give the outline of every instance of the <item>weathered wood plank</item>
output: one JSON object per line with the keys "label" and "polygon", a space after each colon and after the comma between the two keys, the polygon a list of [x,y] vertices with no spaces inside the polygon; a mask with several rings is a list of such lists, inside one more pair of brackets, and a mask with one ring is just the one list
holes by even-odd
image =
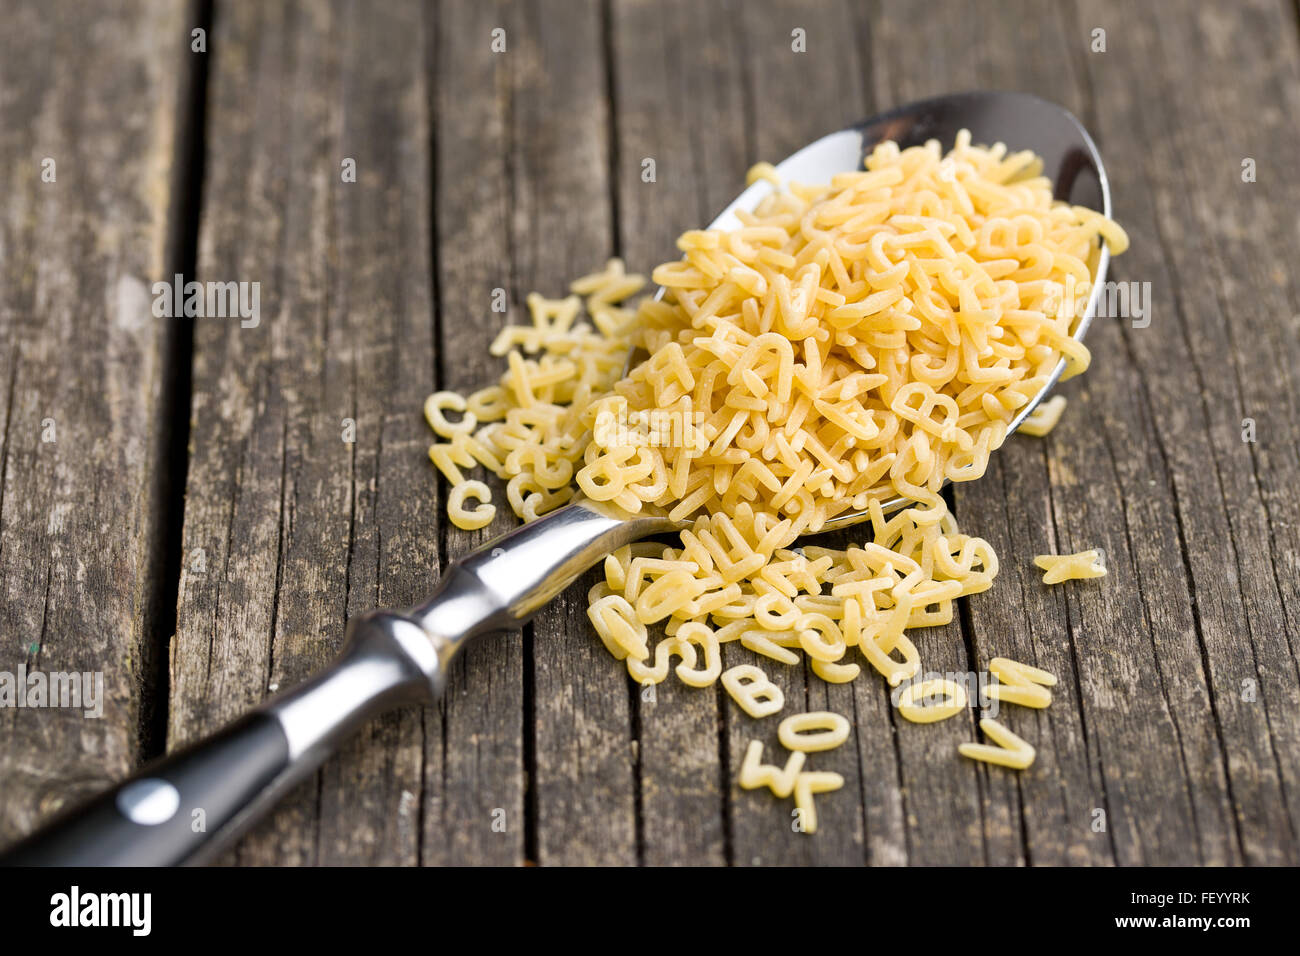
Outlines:
{"label": "weathered wood plank", "polygon": [[[842,29],[848,8],[833,3],[804,9],[793,19],[769,7],[683,7],[621,3],[613,8],[618,131],[620,221],[624,252],[634,268],[649,266],[663,257],[678,232],[706,222],[742,188],[744,170],[759,158],[777,159],[814,136],[861,117],[860,98],[851,95],[822,112],[801,110],[802,122],[765,131],[753,127],[753,113],[807,94],[815,100],[820,92],[843,84],[843,76],[832,74],[829,57],[805,57],[792,51],[790,31],[799,25],[849,55],[849,90],[853,93],[853,50]],[[708,838],[717,799],[707,786],[717,760],[706,728],[717,722],[717,701],[671,685],[658,687],[654,704],[640,704],[642,786],[663,802],[642,801],[648,862],[680,860],[694,839]],[[782,837],[789,829],[785,808],[775,808],[769,794],[743,794],[733,783],[746,745],[755,735],[766,735],[769,748],[775,747],[775,721],[755,722],[722,700],[727,729],[723,744],[726,765],[721,785],[727,793],[735,860],[743,862],[786,860],[792,848],[819,847],[830,858],[862,860],[860,827],[855,841],[808,842],[802,836]],[[848,759],[845,776],[851,782],[835,803],[849,821],[861,818],[856,791],[860,777],[854,749],[822,760]],[[802,670],[774,676],[800,708],[807,697]],[[728,646],[724,655],[728,664],[759,660],[747,651]],[[645,158],[656,160],[656,182],[644,183],[639,176]],[[756,152],[754,139],[766,131],[770,152]],[[716,858],[717,847],[709,842],[704,863]],[[760,46],[750,46],[750,31],[760,34]],[[844,700],[841,711],[852,710],[852,698]],[[825,819],[839,823],[833,811]]]}
{"label": "weathered wood plank", "polygon": [[[615,187],[618,199],[619,249],[630,270],[648,275],[655,265],[676,256],[674,241],[682,231],[709,222],[737,193],[747,161],[743,78],[736,35],[726,27],[733,10],[721,4],[619,2],[611,5],[609,29],[614,82],[616,142]],[[682,685],[672,676],[649,693],[634,687],[638,737],[644,862],[650,865],[727,863],[727,813],[734,784],[720,749],[729,742],[719,732],[723,702],[718,689],[704,691]],[[654,161],[653,181],[645,182],[646,160]]]}
{"label": "weathered wood plank", "polygon": [[[746,742],[757,735],[776,758],[775,721],[751,722],[721,697],[665,685],[646,703],[589,636],[582,581],[523,634],[474,646],[455,675],[444,710],[425,715],[423,860],[514,862],[531,849],[541,862],[1216,863],[1295,861],[1300,689],[1296,665],[1296,392],[1286,356],[1295,353],[1296,294],[1287,269],[1295,258],[1295,185],[1279,177],[1241,185],[1239,152],[1280,171],[1297,146],[1285,118],[1299,96],[1294,11],[1259,0],[1238,20],[1187,9],[1173,23],[1100,0],[1074,11],[985,3],[951,16],[888,1],[868,15],[846,4],[665,7],[628,2],[611,4],[495,6],[443,3],[430,70],[436,121],[440,385],[471,388],[497,373],[484,348],[501,321],[487,309],[492,288],[507,288],[516,321],[528,290],[562,293],[564,281],[618,249],[639,269],[669,254],[675,233],[709,218],[739,186],[744,169],[882,107],[953,88],[1024,88],[1072,107],[1101,136],[1121,218],[1136,240],[1112,277],[1151,282],[1156,319],[1148,330],[1103,319],[1089,339],[1099,359],[1088,376],[1063,388],[1074,402],[1059,432],[1044,442],[1018,438],[999,454],[984,482],[954,490],[958,517],[1004,555],[996,590],[967,601],[965,622],[916,634],[927,669],[965,671],[1001,654],[1032,661],[1062,676],[1052,709],[1005,715],[1041,752],[1034,769],[1022,775],[970,765],[954,749],[975,732],[967,717],[924,728],[895,719],[886,689],[869,674],[842,688],[768,665],[794,707],[833,710],[855,718],[855,744],[814,760],[845,775],[846,789],[821,800],[822,836],[795,835],[768,795],[740,793],[733,783]],[[328,435],[293,421],[309,404],[296,395],[277,410],[273,389],[310,387],[278,367],[262,388],[276,426],[251,437],[240,492],[284,500],[304,479],[360,487],[388,458],[377,445],[358,447],[345,468],[321,451]],[[354,805],[340,793],[350,759],[364,761],[361,745],[324,773],[319,812],[305,794],[279,830],[284,839],[317,825],[316,845],[289,846],[287,858],[352,858],[378,839],[398,859],[410,859],[410,829],[385,836],[381,817],[400,821],[410,788],[367,784]],[[262,632],[284,634],[283,618],[316,623],[381,591],[382,572],[344,560],[347,586],[318,581],[314,603],[284,593]],[[286,581],[319,572],[324,538],[295,541],[296,509],[261,525],[232,506],[227,520],[286,552],[268,567]],[[1034,552],[1105,547],[1113,577],[1097,584],[1044,588],[1028,560]],[[298,196],[263,172],[288,214],[263,243],[330,245],[307,225],[322,198]],[[384,756],[363,773],[411,780],[418,751],[408,727],[379,724]],[[301,289],[285,301],[326,314],[330,332],[287,340],[291,346],[338,342],[351,282],[331,286],[328,307]],[[343,493],[354,557],[388,539],[357,520],[374,506],[363,494]],[[293,78],[324,88],[350,71],[326,54],[302,49]],[[348,114],[308,103],[298,120],[307,132],[347,126]],[[339,221],[362,223],[358,237],[405,224],[340,204]],[[489,536],[448,530],[439,513],[444,559]],[[400,551],[392,557],[416,587],[421,556]],[[340,530],[337,504],[323,503],[307,516]],[[1109,28],[1106,55],[1087,48],[1094,25]],[[356,369],[318,357],[326,383]],[[1243,417],[1260,422],[1258,445],[1239,441]],[[507,29],[508,51],[491,52],[490,29]],[[642,183],[640,159],[656,158],[657,183]],[[289,139],[261,150],[305,159]],[[790,49],[793,29],[805,30],[807,54]],[[496,807],[506,810],[505,835],[489,827]],[[519,769],[533,750],[527,802]],[[356,99],[388,88],[360,80]],[[409,486],[429,481],[416,470],[398,476]],[[755,657],[729,646],[727,664]],[[534,838],[516,823],[531,810]]]}
{"label": "weathered wood plank", "polygon": [[[1038,661],[1062,677],[1052,708],[1041,715],[1016,707],[1003,708],[1002,720],[1036,745],[1040,754],[1033,768],[1023,774],[978,766],[985,859],[991,863],[1048,862],[1105,862],[1109,857],[1109,841],[1091,831],[1090,808],[1101,803],[1084,795],[1100,791],[1100,782],[1082,745],[1087,738],[1071,678],[1065,608],[1038,585],[1030,557],[1050,548],[1024,532],[1025,521],[1041,531],[1047,522],[1050,494],[1047,469],[1032,439],[1014,439],[994,457],[988,476],[974,484],[957,486],[953,492],[954,510],[965,532],[988,538],[1001,558],[1002,571],[992,590],[964,601],[975,658],[964,666],[978,671],[995,655]],[[1085,94],[1069,45],[1080,42],[1049,9],[1026,4],[982,4],[966,6],[962,18],[928,16],[913,5],[891,3],[882,8],[876,31],[875,83],[898,103],[953,90],[984,88],[1024,89],[1078,110]],[[908,797],[937,811],[916,821],[910,841],[913,862],[941,862],[960,849],[943,845],[953,838],[933,797],[946,787],[942,779],[930,778],[925,786],[908,786]],[[962,773],[946,786],[970,786],[970,781],[958,784],[974,765],[956,753],[957,740],[945,741],[945,752],[917,762],[920,774],[937,765]],[[977,732],[968,722],[961,727],[962,739],[977,740]],[[977,860],[968,843],[963,859]]]}
{"label": "weathered wood plank", "polygon": [[[954,749],[975,733],[968,717],[922,728],[898,719],[874,674],[837,687],[728,646],[726,664],[757,660],[787,691],[787,711],[828,708],[854,719],[854,743],[812,760],[847,777],[846,789],[819,799],[820,836],[791,833],[788,807],[734,785],[747,740],[761,738],[777,760],[776,719],[750,721],[722,695],[664,684],[647,703],[589,633],[583,580],[524,632],[474,644],[454,670],[444,705],[375,722],[234,854],[240,862],[849,863],[1296,863],[1300,766],[1297,423],[1294,219],[1298,187],[1282,175],[1298,144],[1287,119],[1300,104],[1295,14],[1285,3],[1256,0],[1228,18],[1190,6],[1160,20],[1108,0],[1084,0],[1076,10],[984,3],[950,16],[890,0],[867,12],[850,5],[465,4],[445,0],[438,8],[220,5],[216,12],[200,279],[261,281],[262,324],[198,319],[179,631],[173,647],[170,746],[211,729],[329,658],[350,612],[419,600],[446,561],[514,523],[504,508],[493,528],[466,534],[448,526],[417,407],[433,387],[472,389],[500,373],[485,345],[534,288],[552,295],[617,249],[639,270],[666,257],[679,230],[707,221],[742,184],[744,169],[886,106],[949,89],[1025,88],[1075,109],[1098,135],[1133,246],[1111,277],[1151,282],[1152,326],[1103,318],[1091,333],[1095,368],[1063,389],[1073,404],[1053,437],[1012,440],[980,483],[953,491],[962,526],[991,540],[1004,562],[995,590],[967,601],[966,621],[915,634],[927,669],[963,671],[1009,654],[1062,676],[1050,710],[1005,715],[1041,754],[1024,775],[970,765]],[[132,321],[163,258],[174,94],[143,54],[102,90],[140,102],[138,146],[88,153],[89,131],[121,121],[69,87],[86,57],[80,46],[69,75],[22,58],[52,28],[31,16],[0,41],[0,153],[11,200],[1,221],[0,380],[8,390],[0,434],[0,564],[5,632],[54,635],[28,667],[106,670],[107,719],[84,724],[59,711],[12,711],[0,838],[136,763],[149,608],[160,585],[156,420],[167,327]],[[1101,582],[1042,587],[1031,554],[1103,546],[1113,575]],[[44,185],[29,168],[33,135],[73,158],[74,178]],[[77,779],[42,759],[85,747],[98,770]],[[106,321],[76,326],[84,351],[53,348],[87,313]],[[185,32],[162,17],[148,48]],[[100,643],[61,647],[61,632],[101,635]],[[42,418],[55,418],[59,443],[38,444]],[[509,292],[508,316],[489,311],[493,288]],[[1108,29],[1108,52],[1089,52],[1093,27]],[[1240,182],[1243,157],[1258,161],[1259,182]],[[341,182],[342,158],[357,160],[358,182]],[[640,181],[643,157],[656,159],[657,183]],[[507,52],[491,51],[492,28],[507,29]],[[1246,417],[1257,420],[1258,443],[1240,441]],[[807,54],[790,49],[793,29],[805,29]],[[116,491],[95,478],[131,475]]]}
{"label": "weathered wood plank", "polygon": [[[508,26],[496,4],[440,3],[434,16],[435,50],[430,66],[435,120],[435,223],[439,329],[437,374],[440,387],[468,393],[496,381],[501,373],[501,361],[488,353],[487,347],[505,321],[528,321],[520,299],[506,315],[490,311],[494,289],[512,290],[509,67],[514,53],[497,54],[491,50],[492,30]],[[421,859],[427,864],[483,863],[516,864],[525,859],[525,671],[522,635],[518,632],[473,642],[450,672],[444,704],[427,712],[427,732],[432,749],[426,769],[426,807]],[[445,515],[445,493],[439,491],[437,520],[446,561],[518,524],[505,499],[503,484],[490,477],[498,510],[494,523],[478,532],[465,532],[451,526]]]}
{"label": "weathered wood plank", "polygon": [[[1122,169],[1116,188],[1145,198],[1138,221],[1160,265],[1152,270],[1154,308],[1150,328],[1117,327],[1143,385],[1138,396],[1150,409],[1152,443],[1164,467],[1157,486],[1167,490],[1190,593],[1171,595],[1147,575],[1180,557],[1175,549],[1149,554],[1139,586],[1150,605],[1161,669],[1187,754],[1202,857],[1278,864],[1300,860],[1295,793],[1300,756],[1300,676],[1297,671],[1295,519],[1298,515],[1294,370],[1296,295],[1291,272],[1300,247],[1294,220],[1296,185],[1281,171],[1293,165],[1298,138],[1286,107],[1296,105],[1298,62],[1294,10],[1277,3],[1252,3],[1228,16],[1187,4],[1156,22],[1117,5],[1088,3],[1079,9],[1079,23],[1113,23],[1106,56],[1146,65],[1133,84],[1122,88],[1100,62],[1089,60],[1098,124]],[[1163,859],[1170,855],[1143,817],[1135,853]],[[1185,644],[1197,691],[1189,693],[1170,651]],[[1253,156],[1262,173],[1254,184],[1242,182],[1243,158]],[[1243,418],[1258,419],[1259,444],[1242,442]],[[1222,741],[1217,754],[1200,742],[1201,735]],[[1147,279],[1134,259],[1132,278]]]}
{"label": "weathered wood plank", "polygon": [[187,8],[180,4],[142,0],[98,9],[74,3],[19,3],[8,6],[0,40],[0,377],[0,671],[101,674],[100,717],[83,716],[95,706],[15,709],[11,698],[0,713],[0,843],[7,843],[55,813],[122,777],[147,755],[151,686],[165,637],[156,633],[165,584],[161,563],[165,543],[166,395],[173,323],[153,318],[151,286],[174,265],[176,235],[169,235],[173,159],[180,153],[178,104],[193,64],[188,49]]}
{"label": "weathered wood plank", "polygon": [[[987,481],[957,490],[958,514],[974,532],[987,535],[1004,555],[1105,546],[1115,577],[1107,590],[1072,585],[1060,596],[1044,590],[1031,567],[1004,565],[1004,581],[1014,575],[1022,598],[1004,604],[970,601],[980,659],[1011,648],[1047,666],[1077,671],[1035,728],[1070,765],[1052,769],[1042,761],[1021,778],[1029,859],[1035,862],[1232,862],[1242,859],[1237,833],[1250,831],[1245,858],[1260,861],[1286,859],[1291,832],[1269,741],[1271,719],[1294,694],[1294,656],[1283,639],[1257,655],[1276,662],[1271,708],[1242,706],[1239,683],[1252,675],[1242,639],[1228,636],[1227,621],[1249,620],[1232,574],[1223,575],[1222,543],[1237,534],[1205,463],[1240,449],[1240,423],[1230,378],[1204,358],[1197,363],[1178,339],[1184,334],[1211,355],[1231,352],[1223,332],[1212,328],[1220,291],[1188,262],[1181,270],[1203,282],[1196,294],[1176,294],[1179,256],[1202,257],[1207,252],[1181,240],[1206,228],[1209,216],[1193,220],[1182,196],[1208,194],[1195,181],[1179,183],[1172,131],[1190,125],[1180,117],[1170,128],[1168,152],[1156,168],[1147,149],[1156,114],[1135,104],[1172,101],[1172,90],[1185,91],[1186,104],[1204,102],[1209,90],[1237,89],[1237,78],[1203,73],[1188,87],[1188,59],[1160,56],[1162,28],[1118,7],[1090,10],[1064,26],[1064,38],[1025,44],[1029,62],[981,56],[984,41],[1000,50],[1034,26],[1059,29],[1008,10],[1015,22],[999,25],[1000,6],[982,11],[980,37],[967,58],[936,57],[935,71],[901,98],[969,86],[1017,86],[1047,93],[1092,120],[1112,170],[1118,216],[1135,235],[1135,249],[1117,263],[1115,277],[1151,280],[1156,306],[1168,305],[1167,335],[1103,322],[1092,335],[1098,363],[1085,379],[1064,388],[1076,401],[1060,431],[1042,447],[1018,440],[1000,454]],[[1255,530],[1242,576],[1264,586],[1251,633],[1281,633],[1283,617],[1268,559],[1272,529],[1249,486],[1250,465],[1215,464],[1218,483],[1237,472],[1229,507],[1244,505],[1236,523]],[[935,50],[939,41],[894,15],[881,20],[898,31],[899,63]],[[1188,110],[1203,123],[1248,115],[1246,93],[1221,112]],[[1102,56],[1087,52],[1091,29],[1108,26],[1111,49]],[[1218,434],[1209,439],[1201,403],[1237,414],[1222,416]],[[1287,37],[1287,62],[1294,64],[1294,34],[1274,24],[1248,34]],[[1241,828],[1230,803],[1242,804],[1241,790],[1250,795],[1251,827]],[[1108,811],[1110,835],[1093,833],[1093,808]],[[1206,685],[1217,663],[1228,675],[1221,692]],[[1261,145],[1285,155],[1283,135],[1273,130]],[[1207,399],[1188,403],[1188,368]],[[1004,501],[984,494],[991,481],[1002,484]],[[1221,697],[1228,698],[1236,726],[1223,721]],[[1142,201],[1150,191],[1167,201],[1155,209]],[[1261,100],[1269,82],[1261,71],[1255,96]],[[1197,592],[1212,594],[1209,619]],[[1200,314],[1190,318],[1186,299],[1194,298]],[[1192,221],[1168,225],[1176,210]],[[1148,398],[1153,382],[1163,384],[1158,399]],[[1093,83],[1104,109],[1091,107]],[[1221,48],[1223,74],[1234,68]],[[1072,72],[1084,80],[1059,85]],[[1181,18],[1194,33],[1196,17]]]}
{"label": "weathered wood plank", "polygon": [[[610,122],[601,10],[596,2],[565,3],[546,1],[511,5],[502,12],[509,30],[510,146],[513,299],[519,304],[532,289],[555,296],[567,293],[567,281],[600,266],[615,248],[610,183]],[[586,594],[595,579],[593,571],[538,614],[532,626],[532,735],[535,761],[531,781],[539,864],[637,863],[636,786],[630,704],[621,670],[591,633],[586,614]]]}
{"label": "weathered wood plank", "polygon": [[[733,813],[734,860],[738,864],[812,864],[861,865],[874,854],[890,860],[900,835],[897,795],[877,788],[877,781],[897,775],[897,763],[883,706],[884,690],[869,669],[851,686],[830,687],[802,667],[791,669],[732,644],[725,649],[724,666],[754,662],[783,689],[787,703],[780,715],[755,721],[728,702],[729,778],[736,798]],[[777,3],[747,3],[735,6],[737,48],[734,54],[742,64],[749,150],[742,167],[761,160],[777,162],[812,140],[863,119],[875,111],[866,78],[869,37],[863,13],[852,4],[826,1],[795,6]],[[793,801],[778,801],[767,791],[741,792],[735,785],[749,740],[762,740],[768,762],[783,764],[787,754],[775,735],[780,719],[805,710],[831,710],[854,721],[853,739],[834,751],[811,755],[808,768],[838,772],[846,779],[844,789],[816,798],[819,832],[811,835],[794,830]],[[825,545],[846,544],[852,532],[816,542]],[[732,195],[743,185],[744,167],[734,172]]]}
{"label": "weathered wood plank", "polygon": [[[261,322],[245,329],[237,318],[196,320],[191,460],[184,533],[186,557],[204,552],[203,571],[190,560],[183,575],[173,656],[170,746],[178,746],[258,702],[273,688],[299,682],[334,655],[347,617],[377,604],[409,605],[426,593],[437,572],[434,482],[421,457],[428,440],[418,407],[433,385],[429,225],[429,148],[424,37],[419,6],[394,4],[365,9],[343,3],[278,6],[225,5],[215,12],[204,200],[198,267],[199,280],[260,282]],[[376,721],[240,845],[233,857],[244,863],[416,862],[422,747],[420,715],[412,710]],[[343,181],[346,159],[356,160],[356,182]]]}

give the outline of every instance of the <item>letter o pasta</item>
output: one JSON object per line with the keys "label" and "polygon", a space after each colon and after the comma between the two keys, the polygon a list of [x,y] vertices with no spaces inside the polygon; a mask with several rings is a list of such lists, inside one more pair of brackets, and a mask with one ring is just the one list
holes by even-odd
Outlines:
{"label": "letter o pasta", "polygon": [[812,712],[789,716],[778,726],[778,736],[783,746],[792,751],[817,752],[836,748],[846,741],[852,727],[846,718],[830,712]]}

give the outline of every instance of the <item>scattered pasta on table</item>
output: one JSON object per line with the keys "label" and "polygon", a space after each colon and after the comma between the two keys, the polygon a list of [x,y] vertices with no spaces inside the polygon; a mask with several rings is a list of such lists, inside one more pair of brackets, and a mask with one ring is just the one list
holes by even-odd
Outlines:
{"label": "scattered pasta on table", "polygon": [[[665,294],[633,301],[647,283],[617,259],[572,283],[565,298],[527,297],[530,324],[502,328],[490,347],[507,365],[497,382],[465,396],[445,391],[429,396],[424,413],[439,440],[428,455],[452,487],[447,514],[459,528],[485,528],[496,514],[489,486],[466,473],[480,466],[500,480],[512,512],[529,522],[581,496],[634,513],[664,514],[686,525],[675,544],[640,542],[614,551],[589,595],[588,616],[597,637],[639,685],[676,678],[692,688],[721,684],[739,709],[757,720],[782,712],[786,697],[765,669],[803,666],[829,684],[854,681],[866,667],[884,678],[903,717],[919,724],[949,719],[972,704],[960,683],[926,676],[908,631],[951,623],[957,601],[990,589],[1000,568],[989,542],[962,532],[940,493],[946,482],[979,479],[1020,413],[1063,367],[1065,378],[1087,369],[1091,354],[1074,335],[1105,242],[1116,255],[1128,245],[1121,227],[1093,210],[1057,202],[1034,154],[974,145],[964,131],[946,155],[938,142],[903,149],[889,140],[876,145],[862,170],[838,174],[826,185],[783,184],[775,167],[759,163],[747,177],[772,189],[753,212],[738,212],[739,228],[685,231],[677,241],[683,258],[658,266],[650,276]],[[820,712],[785,718],[778,735],[790,754],[783,766],[764,764],[761,741],[748,745],[738,785],[793,797],[804,833],[818,828],[813,796],[843,787],[839,774],[805,768],[806,755],[841,746],[853,729],[845,717]],[[1055,679],[1045,671],[996,657],[992,700],[1033,708],[1047,707]],[[1034,760],[1034,747],[992,718],[979,723],[992,744],[962,744],[961,755],[1022,770]],[[1037,556],[1046,583],[1105,574],[1095,550],[1075,556]],[[839,549],[796,543],[850,512],[866,516],[862,541]],[[1061,417],[1064,397],[1041,404],[1021,428],[1045,435]],[[740,648],[754,661],[723,666]]]}
{"label": "scattered pasta on table", "polygon": [[1107,571],[1100,551],[1095,548],[1078,553],[1065,555],[1042,554],[1034,557],[1034,562],[1039,568],[1044,570],[1043,583],[1048,585],[1060,583],[1067,580],[1078,580],[1098,578],[1106,575]]}
{"label": "scattered pasta on table", "polygon": [[991,718],[982,718],[979,722],[980,730],[993,741],[993,745],[973,743],[964,743],[959,745],[959,752],[963,755],[975,760],[1015,769],[1025,769],[1031,765],[1036,755],[1035,748],[996,720]]}

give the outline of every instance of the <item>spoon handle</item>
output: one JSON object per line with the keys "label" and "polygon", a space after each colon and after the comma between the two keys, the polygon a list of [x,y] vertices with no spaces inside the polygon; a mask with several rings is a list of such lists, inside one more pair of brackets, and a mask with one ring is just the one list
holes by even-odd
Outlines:
{"label": "spoon handle", "polygon": [[441,686],[440,658],[428,636],[411,620],[397,614],[375,612],[350,621],[346,645],[335,661],[302,684],[274,698],[205,739],[152,762],[131,777],[59,817],[0,856],[0,866],[168,866],[207,862],[244,832],[296,784],[308,777],[344,739],[369,719],[399,704],[432,700]]}
{"label": "spoon handle", "polygon": [[431,599],[410,614],[439,644],[449,645],[453,653],[466,639],[482,632],[514,629],[612,550],[649,535],[679,529],[680,525],[661,517],[623,515],[583,499],[501,536],[453,563],[440,581]]}
{"label": "spoon handle", "polygon": [[623,519],[585,501],[563,508],[492,541],[450,565],[429,601],[412,611],[374,611],[351,620],[340,657],[305,683],[277,696],[210,737],[153,762],[128,779],[52,822],[0,856],[0,866],[164,866],[207,862],[242,834],[289,790],[312,773],[344,739],[372,717],[402,704],[433,702],[442,692],[446,670],[465,641],[477,634],[515,628],[606,553],[633,540],[674,527],[664,518]]}

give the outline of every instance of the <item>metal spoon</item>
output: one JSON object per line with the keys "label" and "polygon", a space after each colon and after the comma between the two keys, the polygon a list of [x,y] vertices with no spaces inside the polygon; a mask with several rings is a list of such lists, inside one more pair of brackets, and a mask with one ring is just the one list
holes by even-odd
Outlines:
{"label": "metal spoon", "polygon": [[[409,610],[375,610],[350,621],[340,658],[306,683],[279,695],[211,737],[147,766],[137,775],[64,816],[11,849],[0,861],[11,865],[170,865],[206,861],[242,833],[284,794],[318,767],[341,741],[377,714],[404,704],[430,704],[441,694],[449,665],[471,636],[514,629],[610,551],[647,536],[680,528],[664,517],[620,515],[613,509],[583,499],[502,536],[452,564],[425,605]],[[1103,163],[1089,135],[1069,112],[1044,100],[1020,93],[971,92],[915,102],[817,140],[777,166],[783,180],[813,184],[828,182],[835,173],[860,169],[866,154],[880,141],[893,138],[903,148],[937,138],[946,148],[964,127],[978,143],[1004,142],[1012,149],[1031,149],[1041,157],[1059,198],[1110,214],[1109,190]],[[773,188],[761,181],[746,189],[710,226],[724,228],[739,226],[735,210],[752,210]],[[1091,298],[1074,335],[1082,339],[1094,314],[1110,256],[1103,246]],[[1065,363],[1060,362],[1045,387],[1011,423],[1013,432],[1058,380]],[[827,521],[826,530],[847,526],[866,518],[860,511]],[[887,509],[906,503],[895,498]]]}

